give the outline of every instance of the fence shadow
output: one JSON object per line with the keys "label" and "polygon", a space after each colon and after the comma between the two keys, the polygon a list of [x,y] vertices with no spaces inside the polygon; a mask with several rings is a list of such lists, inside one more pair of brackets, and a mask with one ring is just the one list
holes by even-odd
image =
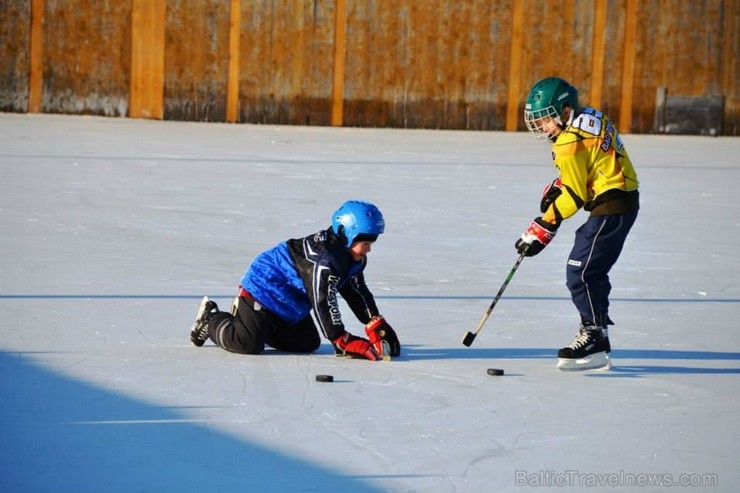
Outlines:
{"label": "fence shadow", "polygon": [[235,438],[196,422],[175,408],[161,407],[63,376],[37,364],[21,354],[0,351],[0,387],[4,401],[0,408],[0,435],[4,444],[0,450],[0,491],[94,491],[117,492],[150,491],[183,493],[265,491],[346,491],[370,493],[381,491],[356,477],[346,476],[262,446]]}

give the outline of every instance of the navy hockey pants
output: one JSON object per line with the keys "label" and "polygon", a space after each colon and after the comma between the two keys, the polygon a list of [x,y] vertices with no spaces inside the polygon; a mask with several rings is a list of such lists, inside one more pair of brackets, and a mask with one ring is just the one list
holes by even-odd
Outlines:
{"label": "navy hockey pants", "polygon": [[637,210],[625,214],[602,216],[592,216],[576,231],[574,245],[570,254],[566,269],[567,279],[566,283],[573,301],[581,316],[581,322],[585,325],[593,325],[604,326],[613,324],[608,315],[611,286],[608,273],[619,257],[628,234],[637,217]]}

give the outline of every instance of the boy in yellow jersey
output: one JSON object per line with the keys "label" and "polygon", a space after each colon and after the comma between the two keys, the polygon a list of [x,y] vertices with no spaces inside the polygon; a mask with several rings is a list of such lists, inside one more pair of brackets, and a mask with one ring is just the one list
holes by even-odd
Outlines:
{"label": "boy in yellow jersey", "polygon": [[529,131],[539,139],[552,142],[552,153],[555,167],[559,170],[559,177],[545,187],[540,207],[543,216],[535,218],[516,244],[517,251],[528,256],[535,256],[553,239],[562,221],[572,216],[582,208],[591,214],[585,223],[577,229],[574,244],[567,262],[567,286],[581,319],[581,327],[573,343],[558,352],[558,367],[562,370],[610,369],[608,327],[613,324],[608,312],[611,287],[608,273],[619,257],[626,238],[637,216],[639,207],[638,179],[630,159],[614,125],[607,116],[593,108],[578,106],[577,90],[565,80],[553,76],[540,81],[532,87],[525,104],[524,118]]}

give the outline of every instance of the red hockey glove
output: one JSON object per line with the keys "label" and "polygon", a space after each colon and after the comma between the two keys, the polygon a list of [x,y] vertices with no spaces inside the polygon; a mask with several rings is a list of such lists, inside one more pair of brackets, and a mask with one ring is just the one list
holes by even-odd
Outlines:
{"label": "red hockey glove", "polygon": [[545,213],[551,204],[561,195],[562,191],[562,183],[560,178],[558,177],[546,186],[543,190],[543,196],[540,205],[540,209],[542,213]]}
{"label": "red hockey glove", "polygon": [[528,257],[534,256],[541,252],[550,242],[556,233],[558,226],[544,221],[539,217],[533,220],[528,228],[522,235],[520,239],[516,242],[515,247],[520,254],[523,253]]}
{"label": "red hockey glove", "polygon": [[366,339],[355,336],[345,331],[344,334],[332,341],[336,349],[337,353],[364,358],[374,361],[380,360],[381,357],[370,342]]}
{"label": "red hockey glove", "polygon": [[401,352],[401,345],[395,332],[382,316],[376,316],[371,319],[366,326],[365,330],[370,342],[381,357],[386,355],[394,357],[399,356]]}

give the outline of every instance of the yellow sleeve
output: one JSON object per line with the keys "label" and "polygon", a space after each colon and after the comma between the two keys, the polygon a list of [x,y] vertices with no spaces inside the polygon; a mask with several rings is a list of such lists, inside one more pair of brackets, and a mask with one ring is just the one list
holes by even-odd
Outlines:
{"label": "yellow sleeve", "polygon": [[559,170],[563,193],[554,201],[542,216],[543,220],[549,223],[556,224],[574,215],[588,200],[589,195],[588,178],[588,156],[583,143],[577,134],[565,131],[557,140],[553,146],[554,164]]}

